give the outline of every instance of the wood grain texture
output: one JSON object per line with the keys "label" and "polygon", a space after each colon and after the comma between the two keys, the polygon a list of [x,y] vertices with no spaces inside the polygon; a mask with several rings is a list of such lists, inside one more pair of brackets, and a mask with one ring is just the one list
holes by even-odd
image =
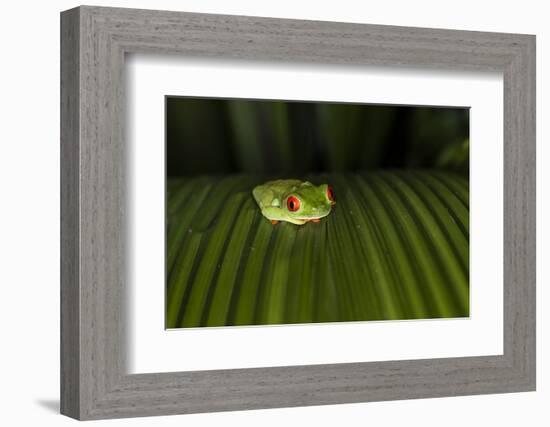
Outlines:
{"label": "wood grain texture", "polygon": [[[310,405],[535,390],[535,37],[526,35],[444,30],[125,9],[82,7],[62,13],[61,98],[62,278],[61,400],[62,413],[78,419],[94,419]],[[504,195],[504,355],[496,356],[245,369],[128,375],[125,367],[126,349],[125,298],[130,275],[126,262],[128,236],[126,220],[126,142],[124,138],[124,55],[128,53],[172,54],[202,57],[291,62],[295,64],[318,63],[356,67],[364,65],[384,65],[455,70],[501,71],[504,76],[504,160],[505,164]]]}
{"label": "wood grain texture", "polygon": [[79,343],[79,274],[79,210],[78,206],[79,194],[79,114],[79,82],[78,75],[80,66],[79,61],[79,14],[77,10],[72,10],[63,15],[61,22],[61,76],[62,99],[60,115],[61,119],[60,135],[61,139],[60,162],[62,166],[61,175],[61,243],[61,337],[60,341],[61,349],[61,412],[76,418],[80,412],[80,387],[79,374],[80,370]]}

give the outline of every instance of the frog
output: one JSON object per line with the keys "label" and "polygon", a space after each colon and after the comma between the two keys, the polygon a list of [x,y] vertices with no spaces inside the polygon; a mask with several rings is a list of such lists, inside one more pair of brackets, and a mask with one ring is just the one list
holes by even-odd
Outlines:
{"label": "frog", "polygon": [[269,181],[257,186],[253,190],[253,196],[259,207],[263,216],[272,222],[272,224],[276,224],[280,221],[284,221],[299,225],[303,225],[309,222],[319,223],[322,218],[328,216],[331,212],[332,208],[336,203],[332,187],[328,184],[315,185],[308,181],[302,181],[298,179],[279,179],[277,180]]}

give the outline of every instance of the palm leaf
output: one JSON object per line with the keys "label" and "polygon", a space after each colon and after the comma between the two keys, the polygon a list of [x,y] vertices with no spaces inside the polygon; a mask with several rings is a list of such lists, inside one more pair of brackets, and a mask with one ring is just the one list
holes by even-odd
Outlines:
{"label": "palm leaf", "polygon": [[211,326],[352,321],[461,317],[469,316],[469,206],[468,181],[458,174],[420,170],[316,175],[306,177],[316,183],[328,182],[334,187],[338,202],[332,213],[320,222],[298,226],[288,223],[273,225],[261,215],[251,195],[252,188],[263,181],[261,177],[248,175],[169,180],[168,185],[167,212],[167,328]]}

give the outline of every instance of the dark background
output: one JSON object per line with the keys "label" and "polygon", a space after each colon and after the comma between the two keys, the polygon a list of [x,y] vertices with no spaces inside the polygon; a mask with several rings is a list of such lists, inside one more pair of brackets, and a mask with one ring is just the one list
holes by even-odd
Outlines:
{"label": "dark background", "polygon": [[167,173],[168,177],[240,173],[297,175],[306,173],[401,168],[439,168],[467,174],[469,170],[469,112],[468,108],[425,107],[247,100],[235,100],[204,98],[166,97],[166,115]]}

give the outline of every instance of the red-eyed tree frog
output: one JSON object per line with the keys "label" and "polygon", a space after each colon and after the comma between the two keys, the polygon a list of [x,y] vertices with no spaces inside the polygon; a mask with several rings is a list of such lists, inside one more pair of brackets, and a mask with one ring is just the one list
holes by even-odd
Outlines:
{"label": "red-eyed tree frog", "polygon": [[280,221],[286,221],[298,225],[302,225],[309,221],[316,222],[330,214],[332,207],[335,203],[334,194],[331,186],[327,184],[322,184],[317,186],[308,181],[302,181],[295,179],[281,179],[267,182],[254,188],[253,195],[257,203],[261,210],[262,215],[276,224]]}

